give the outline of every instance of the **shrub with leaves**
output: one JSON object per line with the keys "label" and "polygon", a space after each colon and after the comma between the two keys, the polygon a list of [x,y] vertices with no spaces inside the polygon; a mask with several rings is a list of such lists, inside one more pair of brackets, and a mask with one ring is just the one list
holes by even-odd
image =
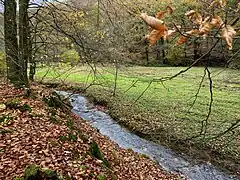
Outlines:
{"label": "shrub with leaves", "polygon": [[62,62],[71,64],[72,66],[77,64],[78,63],[80,58],[78,54],[74,49],[69,49],[71,50],[68,50],[64,52],[60,55],[60,57],[62,61]]}

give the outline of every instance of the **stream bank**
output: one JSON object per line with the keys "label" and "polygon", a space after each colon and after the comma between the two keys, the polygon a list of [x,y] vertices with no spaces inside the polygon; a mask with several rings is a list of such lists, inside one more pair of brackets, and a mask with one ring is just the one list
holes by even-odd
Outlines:
{"label": "stream bank", "polygon": [[[160,145],[144,139],[130,132],[126,129],[122,127],[109,116],[105,113],[96,109],[93,105],[88,102],[86,98],[82,96],[77,94],[70,95],[70,100],[73,107],[72,111],[83,119],[88,120],[95,128],[99,129],[100,133],[107,136],[112,140],[117,143],[120,147],[128,149],[129,148],[136,152],[146,155],[157,162],[163,169],[183,174],[193,180],[221,180],[236,179],[239,177],[232,176],[220,171],[215,167],[211,164],[205,163],[201,163],[194,159],[192,159],[186,155],[182,156],[176,154],[172,151]],[[57,93],[67,96],[71,94],[62,91]]]}

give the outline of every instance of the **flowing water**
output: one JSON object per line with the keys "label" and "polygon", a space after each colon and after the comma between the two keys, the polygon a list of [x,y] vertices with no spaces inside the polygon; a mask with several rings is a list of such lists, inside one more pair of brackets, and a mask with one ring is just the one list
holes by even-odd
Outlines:
{"label": "flowing water", "polygon": [[[83,119],[88,120],[93,126],[99,130],[101,134],[108,136],[111,140],[115,142],[121,147],[126,149],[129,148],[136,152],[144,154],[148,156],[157,162],[158,162],[161,167],[166,170],[175,172],[180,173],[192,180],[219,180],[240,179],[240,177],[231,176],[223,172],[222,172],[212,165],[208,163],[201,163],[189,157],[176,154],[172,151],[160,145],[144,139],[132,133],[126,129],[122,127],[108,115],[105,113],[96,109],[93,105],[88,102],[86,98],[78,94],[70,95],[70,101],[73,107],[72,111]],[[58,90],[58,93],[65,96],[69,95],[68,93],[61,91],[60,93]]]}

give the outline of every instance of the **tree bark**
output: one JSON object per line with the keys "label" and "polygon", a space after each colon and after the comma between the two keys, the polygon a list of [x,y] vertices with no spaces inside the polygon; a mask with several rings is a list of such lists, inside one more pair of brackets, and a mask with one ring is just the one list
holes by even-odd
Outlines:
{"label": "tree bark", "polygon": [[20,78],[24,85],[28,87],[29,86],[27,72],[27,67],[28,61],[31,55],[30,46],[30,34],[29,25],[28,8],[29,0],[19,0],[19,48],[20,68],[21,66],[20,74]]}
{"label": "tree bark", "polygon": [[5,0],[4,3],[4,28],[5,48],[6,55],[7,71],[7,76],[11,83],[12,83],[17,86],[19,85],[19,79],[20,69],[18,55],[18,49],[17,30],[16,11],[16,1],[14,0]]}
{"label": "tree bark", "polygon": [[[165,58],[166,54],[164,49],[163,47],[162,52],[163,64],[166,64],[166,59]],[[161,41],[162,46],[164,46],[165,43],[163,38],[162,36]]]}
{"label": "tree bark", "polygon": [[[29,79],[30,81],[34,81],[34,77],[36,72],[36,64],[35,60],[33,56],[32,47],[33,41],[32,37],[29,37],[29,42],[28,40],[29,44],[28,42],[29,50],[28,48],[29,52],[29,60],[28,58],[30,66],[29,69]],[[31,35],[31,33],[28,34]]]}

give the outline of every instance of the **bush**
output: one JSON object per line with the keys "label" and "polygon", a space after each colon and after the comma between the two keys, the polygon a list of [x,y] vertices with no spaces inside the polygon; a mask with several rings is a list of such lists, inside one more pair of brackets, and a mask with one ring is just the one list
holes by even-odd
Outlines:
{"label": "bush", "polygon": [[232,56],[230,60],[229,67],[235,69],[240,69],[240,55],[239,51],[240,45],[240,39],[236,39],[238,40],[235,40],[232,52]]}
{"label": "bush", "polygon": [[165,60],[166,64],[173,66],[183,66],[187,64],[186,59],[184,56],[184,51],[183,47],[179,46],[180,47],[170,47],[166,56],[165,55]]}
{"label": "bush", "polygon": [[62,62],[66,63],[70,63],[72,67],[73,66],[76,65],[79,61],[80,58],[79,57],[78,53],[73,49],[69,50],[65,51],[67,52],[62,53],[60,57],[62,61]]}

